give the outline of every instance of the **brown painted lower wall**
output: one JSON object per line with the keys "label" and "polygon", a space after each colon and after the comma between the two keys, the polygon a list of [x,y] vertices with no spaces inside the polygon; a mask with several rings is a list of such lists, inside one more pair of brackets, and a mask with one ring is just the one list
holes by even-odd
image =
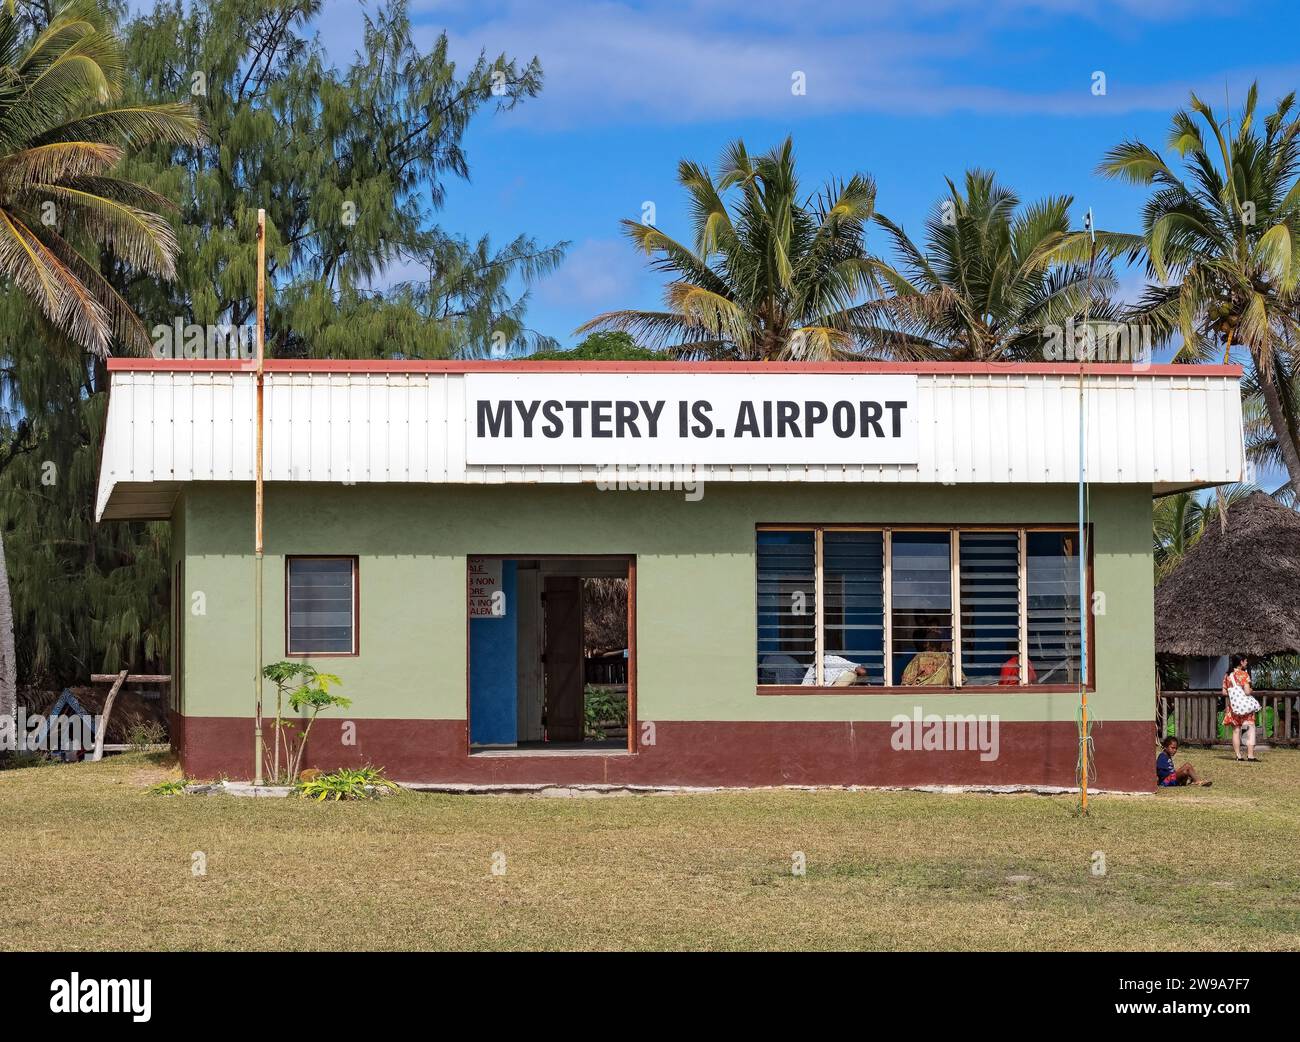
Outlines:
{"label": "brown painted lower wall", "polygon": [[[795,785],[1075,785],[1077,730],[1073,722],[999,722],[997,759],[983,762],[978,751],[912,751],[893,748],[894,729],[889,722],[656,722],[654,745],[642,745],[637,754],[575,755],[544,753],[527,756],[468,755],[465,720],[355,720],[355,745],[342,745],[342,730],[337,720],[317,723],[306,759],[307,765],[324,768],[373,764],[384,768],[388,777],[403,782],[486,784],[620,784],[722,786]],[[172,714],[172,740],[188,778],[251,778],[253,722],[247,718],[183,717]],[[1155,729],[1150,721],[1114,721],[1095,725],[1096,771],[1091,783],[1098,788],[1133,791],[1154,789]]]}

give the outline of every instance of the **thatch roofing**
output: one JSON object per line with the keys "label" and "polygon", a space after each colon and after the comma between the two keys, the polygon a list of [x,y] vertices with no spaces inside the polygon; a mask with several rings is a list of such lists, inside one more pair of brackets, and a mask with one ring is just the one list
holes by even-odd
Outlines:
{"label": "thatch roofing", "polygon": [[1155,595],[1157,652],[1190,656],[1214,656],[1242,652],[1255,656],[1300,652],[1300,515],[1259,491],[1228,507],[1226,532],[1216,518],[1173,571],[1158,583]]}

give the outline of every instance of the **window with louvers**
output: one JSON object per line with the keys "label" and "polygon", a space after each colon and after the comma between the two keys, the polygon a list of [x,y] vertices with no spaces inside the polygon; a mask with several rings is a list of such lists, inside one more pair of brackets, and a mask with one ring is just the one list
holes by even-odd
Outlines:
{"label": "window with louvers", "polygon": [[[757,534],[758,620],[758,685],[808,687],[816,683],[815,659],[819,645],[823,656],[822,685],[860,688],[920,685],[955,688],[1072,686],[1080,681],[1081,633],[1081,607],[1078,534],[1068,529],[1004,528],[891,529],[826,525],[802,529],[759,528]],[[955,638],[960,644],[960,669],[955,659]]]}
{"label": "window with louvers", "polygon": [[903,684],[908,665],[922,653],[945,654],[952,658],[952,589],[950,559],[950,535],[946,532],[919,532],[895,531],[892,536],[892,554],[891,573],[893,684]]}
{"label": "window with louvers", "polygon": [[352,558],[317,558],[296,557],[287,559],[288,610],[287,652],[294,655],[333,654],[351,655],[356,653],[355,611],[356,597],[356,560]]}
{"label": "window with louvers", "polygon": [[1075,533],[1049,532],[1028,532],[1026,539],[1027,620],[1028,656],[1035,684],[1072,684],[1078,682],[1080,665],[1080,605],[1078,539]]}
{"label": "window with louvers", "polygon": [[814,664],[816,643],[816,557],[815,534],[811,531],[759,531],[757,545],[757,574],[758,636],[757,647],[758,683],[765,685],[799,685]]}
{"label": "window with louvers", "polygon": [[961,618],[961,665],[964,684],[976,685],[1019,684],[1019,540],[1017,531],[1000,532],[968,531],[959,534],[959,563]]}
{"label": "window with louvers", "polygon": [[838,656],[866,667],[865,683],[879,685],[884,684],[885,646],[883,567],[883,533],[879,531],[826,531],[823,538],[823,581],[824,649],[828,656]]}

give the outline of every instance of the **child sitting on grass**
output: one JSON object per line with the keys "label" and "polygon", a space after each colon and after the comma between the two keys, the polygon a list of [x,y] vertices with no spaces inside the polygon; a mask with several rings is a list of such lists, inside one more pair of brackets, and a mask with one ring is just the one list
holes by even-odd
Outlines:
{"label": "child sitting on grass", "polygon": [[1177,786],[1188,785],[1211,786],[1213,781],[1200,779],[1194,767],[1189,764],[1175,767],[1174,758],[1178,750],[1178,740],[1173,737],[1166,737],[1162,743],[1163,751],[1157,757],[1156,768],[1158,786]]}

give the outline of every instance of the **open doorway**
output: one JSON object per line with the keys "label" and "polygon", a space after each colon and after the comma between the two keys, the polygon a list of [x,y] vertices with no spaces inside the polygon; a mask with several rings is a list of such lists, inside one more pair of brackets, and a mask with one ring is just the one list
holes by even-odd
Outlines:
{"label": "open doorway", "polygon": [[631,557],[511,557],[477,556],[468,559],[469,673],[469,739],[472,753],[564,752],[577,753],[631,750],[635,704],[633,614],[635,571]]}

